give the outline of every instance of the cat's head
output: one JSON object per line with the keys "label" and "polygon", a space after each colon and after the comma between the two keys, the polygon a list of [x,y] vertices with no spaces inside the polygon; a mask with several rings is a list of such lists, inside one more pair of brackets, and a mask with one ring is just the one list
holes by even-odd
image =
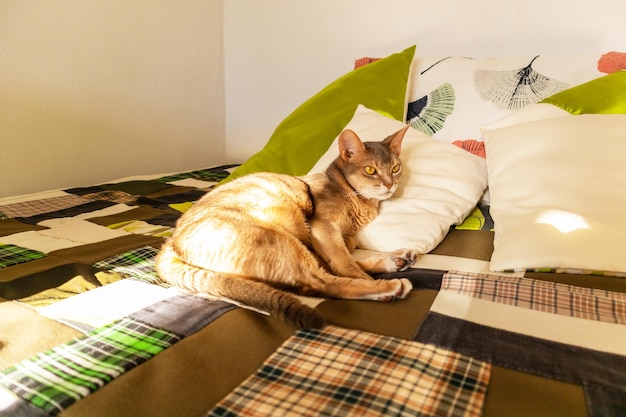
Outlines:
{"label": "cat's head", "polygon": [[409,125],[379,142],[363,142],[353,130],[345,130],[340,134],[338,142],[339,146],[339,159],[342,163],[342,170],[347,181],[359,194],[368,199],[385,200],[391,197],[396,190],[402,173],[402,164],[400,158],[401,146],[405,133]]}

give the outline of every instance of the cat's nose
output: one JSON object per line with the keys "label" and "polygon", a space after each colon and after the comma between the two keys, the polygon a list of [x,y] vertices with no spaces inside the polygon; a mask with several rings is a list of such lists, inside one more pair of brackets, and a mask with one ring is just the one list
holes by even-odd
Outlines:
{"label": "cat's nose", "polygon": [[383,185],[389,190],[393,187],[393,183],[384,183]]}

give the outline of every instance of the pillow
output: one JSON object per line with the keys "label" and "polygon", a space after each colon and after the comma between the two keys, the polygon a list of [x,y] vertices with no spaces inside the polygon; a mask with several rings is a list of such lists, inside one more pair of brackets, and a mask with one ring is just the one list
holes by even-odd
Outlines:
{"label": "pillow", "polygon": [[572,114],[626,114],[626,71],[619,71],[613,73],[563,91],[545,99],[543,102],[557,106],[567,111]]}
{"label": "pillow", "polygon": [[[356,236],[357,243],[360,248],[385,252],[403,248],[412,249],[422,253],[427,253],[440,243],[454,224],[460,224],[474,208],[482,195],[487,183],[485,160],[451,144],[440,142],[414,129],[409,129],[406,133],[403,142],[401,156],[403,163],[403,173],[399,187],[392,198],[382,202],[378,217]],[[358,106],[353,118],[344,128],[354,130],[363,141],[379,141],[402,128],[404,124],[376,112],[363,106]],[[334,143],[310,172],[322,172],[338,155],[337,138]]]}
{"label": "pillow", "polygon": [[493,123],[482,127],[481,131],[485,131],[510,126],[518,123],[541,120],[555,117],[570,116],[574,114],[626,114],[626,70],[598,78],[555,94],[539,103],[529,105],[506,116]]}
{"label": "pillow", "polygon": [[620,52],[612,51],[604,54],[600,59],[598,63],[598,70],[605,73],[609,74],[618,71],[622,70],[626,70],[626,53]]}
{"label": "pillow", "polygon": [[358,104],[362,103],[378,111],[386,113],[399,120],[403,120],[406,109],[407,88],[411,63],[414,55],[415,45],[400,52],[353,71],[334,81],[301,105],[280,123],[262,150],[255,154],[232,173],[225,181],[239,177],[252,172],[267,171],[296,175],[302,175],[308,172],[351,118]]}
{"label": "pillow", "polygon": [[481,127],[492,123],[516,110],[535,103],[566,89],[604,75],[598,69],[600,54],[586,54],[584,55],[558,56],[541,55],[503,58],[480,59],[461,57],[435,57],[415,59],[410,85],[407,121],[414,127],[442,141],[449,142],[468,139],[481,139]]}
{"label": "pillow", "polygon": [[555,270],[618,273],[626,273],[626,258],[623,244],[626,240],[626,223],[623,218],[626,205],[626,171],[623,166],[626,153],[626,115],[580,115],[555,118],[519,124],[485,132],[486,157],[491,198],[491,214],[495,224],[494,250],[490,268],[495,271],[550,269]]}
{"label": "pillow", "polygon": [[528,122],[564,116],[571,116],[571,114],[564,110],[554,105],[541,102],[543,103],[532,104],[509,114],[491,124],[481,127],[482,132],[509,126],[524,122]]}

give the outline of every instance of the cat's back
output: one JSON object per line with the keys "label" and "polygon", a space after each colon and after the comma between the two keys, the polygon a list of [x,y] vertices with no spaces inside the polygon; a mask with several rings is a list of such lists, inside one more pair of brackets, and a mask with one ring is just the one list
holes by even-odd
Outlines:
{"label": "cat's back", "polygon": [[303,181],[295,177],[283,174],[263,172],[250,174],[231,181],[219,186],[205,195],[192,206],[180,220],[177,229],[189,226],[196,227],[201,223],[218,222],[234,222],[244,224],[248,222],[260,222],[270,224],[290,223],[294,220],[303,221],[313,213],[313,205],[310,195],[309,186]]}

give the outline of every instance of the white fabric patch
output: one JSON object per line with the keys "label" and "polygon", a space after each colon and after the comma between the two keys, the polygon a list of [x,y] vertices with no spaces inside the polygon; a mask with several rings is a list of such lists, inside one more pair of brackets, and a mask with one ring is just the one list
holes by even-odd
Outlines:
{"label": "white fabric patch", "polygon": [[126,316],[155,303],[180,294],[181,291],[173,287],[167,288],[131,279],[123,279],[113,283],[84,292],[42,308],[37,311],[41,314],[58,321],[82,323],[92,327],[99,327]]}

